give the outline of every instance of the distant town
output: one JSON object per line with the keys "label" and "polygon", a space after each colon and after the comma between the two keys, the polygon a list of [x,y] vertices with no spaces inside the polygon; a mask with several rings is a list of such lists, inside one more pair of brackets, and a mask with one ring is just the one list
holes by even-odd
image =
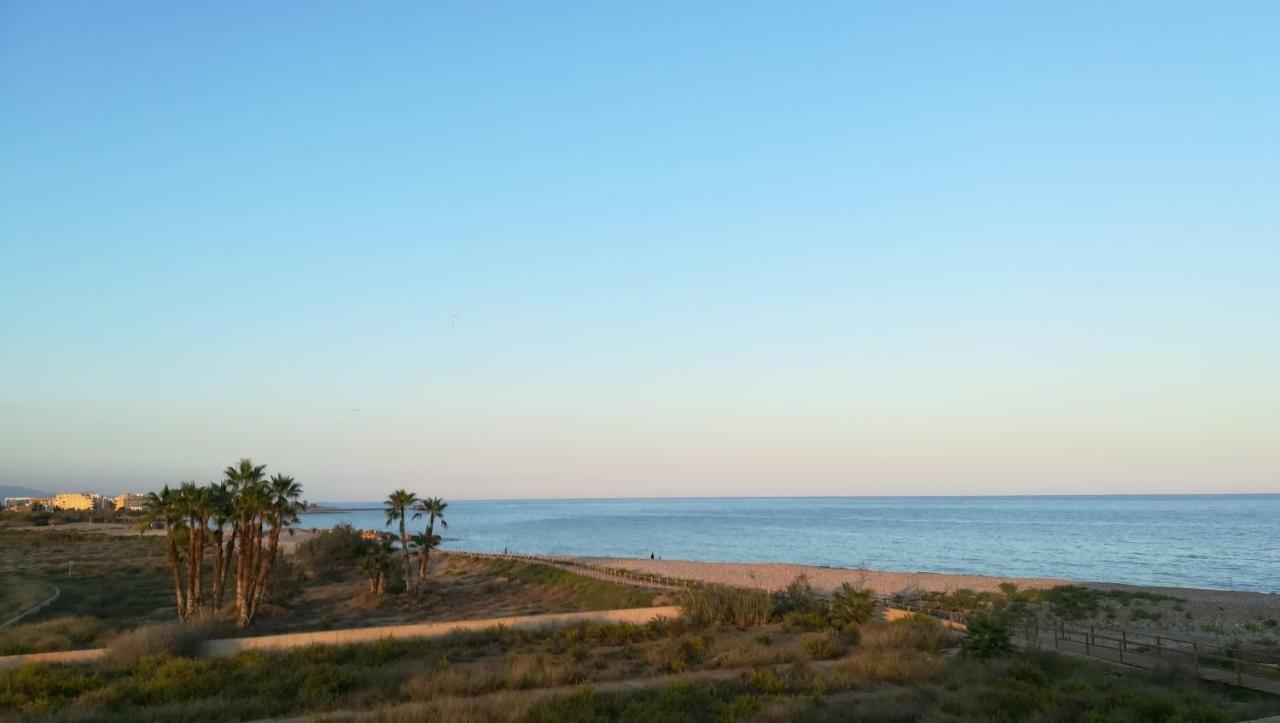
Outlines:
{"label": "distant town", "polygon": [[18,512],[32,512],[45,510],[74,511],[141,511],[144,507],[147,496],[143,493],[128,493],[112,496],[108,496],[91,492],[62,492],[49,497],[10,496],[3,499],[3,509]]}

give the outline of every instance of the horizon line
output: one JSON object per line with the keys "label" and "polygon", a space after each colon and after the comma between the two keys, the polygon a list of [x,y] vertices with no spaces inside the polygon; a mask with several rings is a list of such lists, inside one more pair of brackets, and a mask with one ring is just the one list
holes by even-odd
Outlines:
{"label": "horizon line", "polygon": [[[1021,498],[1074,497],[1190,497],[1215,496],[1280,496],[1280,491],[1272,492],[1189,492],[1167,493],[1056,493],[1034,494],[967,494],[945,495],[912,494],[892,495],[888,494],[856,495],[752,495],[730,496],[649,496],[587,497],[496,498],[454,498],[450,502],[556,502],[698,500],[776,500],[799,499],[904,499]],[[316,500],[310,504],[340,503],[360,503],[373,502],[381,505],[382,500]]]}

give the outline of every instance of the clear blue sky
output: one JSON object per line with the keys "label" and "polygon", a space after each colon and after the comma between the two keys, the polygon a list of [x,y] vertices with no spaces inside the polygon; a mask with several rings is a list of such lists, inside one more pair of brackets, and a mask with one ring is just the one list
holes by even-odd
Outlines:
{"label": "clear blue sky", "polygon": [[1280,2],[889,3],[489,2],[336,3],[6,2],[0,3],[0,483],[114,489],[209,477],[243,454],[299,477],[312,499],[372,499],[399,485],[454,498],[667,495],[1280,491]]}

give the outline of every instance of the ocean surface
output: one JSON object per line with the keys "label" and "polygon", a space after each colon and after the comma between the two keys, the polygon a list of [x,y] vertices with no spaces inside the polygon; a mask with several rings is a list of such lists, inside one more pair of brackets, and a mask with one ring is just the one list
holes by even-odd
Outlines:
{"label": "ocean surface", "polygon": [[[573,555],[632,557],[749,562],[784,562],[891,570],[1039,577],[1280,593],[1280,495],[1180,495],[1154,496],[934,497],[671,499],[491,501],[459,501],[449,503],[443,547],[468,550]],[[303,514],[299,527],[327,528],[343,521],[365,529],[387,529],[384,512],[377,510]],[[380,501],[331,506],[380,508]],[[416,519],[411,526],[421,530],[426,521]]]}

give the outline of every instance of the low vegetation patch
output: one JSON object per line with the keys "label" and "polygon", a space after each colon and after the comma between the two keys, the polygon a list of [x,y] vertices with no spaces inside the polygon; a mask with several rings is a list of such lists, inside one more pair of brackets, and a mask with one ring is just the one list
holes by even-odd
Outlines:
{"label": "low vegetation patch", "polygon": [[41,580],[31,579],[16,575],[0,576],[0,624],[48,599],[56,590],[51,583]]}

